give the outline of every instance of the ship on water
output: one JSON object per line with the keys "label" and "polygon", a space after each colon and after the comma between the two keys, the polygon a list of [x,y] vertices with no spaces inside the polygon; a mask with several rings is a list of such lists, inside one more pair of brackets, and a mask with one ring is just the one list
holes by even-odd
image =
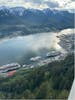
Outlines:
{"label": "ship on water", "polygon": [[4,65],[0,67],[0,73],[5,73],[15,70],[19,69],[21,66],[17,63],[12,63],[10,64]]}
{"label": "ship on water", "polygon": [[46,57],[55,57],[60,55],[61,53],[61,52],[53,50],[49,52],[46,54]]}

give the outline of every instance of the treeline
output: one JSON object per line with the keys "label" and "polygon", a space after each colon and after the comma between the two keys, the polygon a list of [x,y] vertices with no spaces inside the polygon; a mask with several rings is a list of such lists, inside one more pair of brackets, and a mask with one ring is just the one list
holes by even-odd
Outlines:
{"label": "treeline", "polygon": [[24,70],[18,71],[13,77],[5,78],[0,78],[0,98],[7,99],[12,99],[10,98],[15,99],[67,99],[71,88],[74,77],[74,58],[73,54],[69,55],[65,58],[65,60],[60,61],[51,63],[47,65],[42,66],[37,68]]}

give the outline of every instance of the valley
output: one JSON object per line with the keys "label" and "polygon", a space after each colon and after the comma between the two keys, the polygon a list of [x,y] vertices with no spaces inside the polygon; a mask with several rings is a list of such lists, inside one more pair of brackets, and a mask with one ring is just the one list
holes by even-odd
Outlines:
{"label": "valley", "polygon": [[[64,9],[60,6],[59,9],[55,8],[49,8],[48,2],[51,6],[59,6],[57,3],[53,3],[53,0],[50,2],[42,0],[45,5],[41,6],[48,6],[48,9],[47,7],[43,9],[35,9],[30,7],[28,8],[17,6],[12,7],[8,6],[0,6],[0,99],[28,99],[51,99],[49,100],[56,99],[63,99],[67,100],[69,95],[74,78],[74,58],[75,52],[74,48],[75,44],[74,41],[75,37],[74,18],[75,11],[74,13],[72,9]],[[35,0],[30,0],[32,3],[30,1],[29,5],[31,5],[34,1]],[[36,4],[42,2],[38,0],[36,0]],[[27,0],[22,1],[25,2],[29,2],[29,0]],[[61,2],[65,4],[66,7],[65,1]],[[10,0],[9,0],[10,3],[12,1]],[[13,1],[15,1],[16,0],[11,0]]]}
{"label": "valley", "polygon": [[[0,74],[4,76],[2,77],[7,77],[9,72],[15,71],[15,72],[20,70],[23,69],[27,69],[25,70],[32,68],[34,68],[46,65],[47,64],[57,61],[59,61],[59,62],[65,59],[69,54],[74,53],[74,39],[75,35],[74,33],[74,29],[65,29],[67,30],[63,30],[57,33],[42,33],[34,35],[29,35],[24,37],[20,37],[8,39],[7,40],[2,42],[1,44],[0,42],[0,45],[4,45],[4,48],[6,44],[6,48],[5,49],[3,48],[5,50],[4,53],[7,50],[8,53],[6,57],[6,55],[4,55],[5,63],[4,60],[3,61],[4,64],[7,64],[3,66],[7,66],[8,64],[8,63],[5,62],[8,62],[9,60],[9,67],[10,67],[13,62],[14,62],[13,66],[12,67],[12,71],[10,68],[8,68],[6,72],[6,68],[1,72],[0,73]],[[15,68],[14,69],[15,65],[14,66],[15,62],[19,63],[20,66],[21,67],[17,68],[18,66]],[[22,46],[18,46],[18,42],[19,43],[25,44]],[[13,48],[13,51],[12,52],[14,55],[11,54],[11,47]],[[2,55],[0,59],[1,63],[2,63]],[[15,43],[17,47],[12,47],[13,46],[15,45]],[[36,38],[37,36],[37,41],[35,44]],[[19,48],[23,50],[21,50],[19,52]],[[31,46],[35,45],[34,46],[34,47]],[[12,57],[11,58],[11,59],[8,58]],[[13,72],[12,76],[14,74]],[[14,39],[14,44],[13,42]],[[10,52],[8,52],[9,51],[10,49]],[[1,53],[2,54],[3,50]],[[20,58],[18,57],[21,56]],[[0,50],[1,52],[1,48]],[[27,52],[26,50],[27,48]],[[26,51],[26,55],[25,53]],[[29,58],[28,56],[29,54]],[[14,56],[14,60],[13,59]],[[25,56],[22,56],[23,55]]]}

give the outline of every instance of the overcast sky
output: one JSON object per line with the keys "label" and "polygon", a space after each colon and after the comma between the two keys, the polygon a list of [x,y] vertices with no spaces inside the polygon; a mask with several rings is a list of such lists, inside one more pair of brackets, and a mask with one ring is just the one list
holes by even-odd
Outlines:
{"label": "overcast sky", "polygon": [[40,9],[47,8],[52,8],[65,9],[74,9],[75,7],[75,1],[73,0],[0,0],[0,6],[8,6],[13,7],[18,6],[22,6],[26,8],[36,8]]}

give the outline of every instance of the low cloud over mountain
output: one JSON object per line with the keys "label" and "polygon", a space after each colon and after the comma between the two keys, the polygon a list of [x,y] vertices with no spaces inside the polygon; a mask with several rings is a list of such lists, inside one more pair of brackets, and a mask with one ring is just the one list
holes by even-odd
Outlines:
{"label": "low cloud over mountain", "polygon": [[15,0],[0,0],[0,6],[8,6],[13,7],[20,6],[28,8],[33,8],[40,9],[47,8],[51,8],[64,9],[74,9],[75,8],[74,4],[75,6],[75,1],[73,0],[17,0],[19,1]]}

